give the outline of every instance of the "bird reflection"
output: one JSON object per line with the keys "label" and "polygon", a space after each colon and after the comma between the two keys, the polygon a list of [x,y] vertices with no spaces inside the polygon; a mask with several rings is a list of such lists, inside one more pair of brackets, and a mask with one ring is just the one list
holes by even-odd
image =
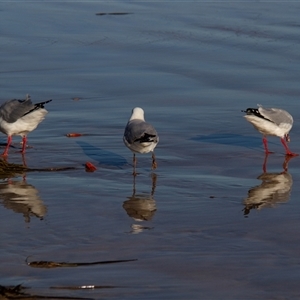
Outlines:
{"label": "bird reflection", "polygon": [[248,197],[244,201],[244,215],[246,216],[250,213],[251,209],[261,209],[265,207],[273,207],[277,204],[286,202],[290,199],[290,194],[293,182],[292,177],[290,173],[288,173],[288,162],[294,157],[287,155],[285,158],[283,165],[283,171],[279,173],[267,173],[267,163],[268,155],[266,155],[263,166],[263,173],[256,179],[262,180],[261,184],[252,188],[248,191]]}
{"label": "bird reflection", "polygon": [[19,213],[23,214],[26,223],[29,223],[32,216],[42,219],[46,215],[47,209],[42,200],[40,199],[38,191],[35,187],[27,183],[24,178],[20,181],[8,179],[0,183],[0,201],[5,208],[13,210],[15,213]]}
{"label": "bird reflection", "polygon": [[[136,194],[136,176],[133,176],[133,192],[132,196],[128,197],[126,201],[123,202],[123,207],[129,216],[138,222],[146,221],[150,221],[153,217],[156,211],[156,201],[153,199],[156,186],[157,176],[156,174],[152,173],[151,177],[152,181],[152,188],[150,194]],[[131,233],[137,234],[147,229],[151,229],[151,227],[143,226],[139,224],[132,224],[131,229],[132,227]]]}

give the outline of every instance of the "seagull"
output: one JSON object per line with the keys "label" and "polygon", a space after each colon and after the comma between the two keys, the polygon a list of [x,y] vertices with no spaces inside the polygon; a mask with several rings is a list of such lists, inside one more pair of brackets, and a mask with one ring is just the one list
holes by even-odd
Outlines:
{"label": "seagull", "polygon": [[25,153],[27,138],[27,134],[35,129],[38,125],[44,118],[48,111],[44,109],[44,105],[52,100],[34,104],[32,103],[29,95],[27,95],[25,100],[21,100],[13,99],[6,102],[0,106],[0,131],[6,135],[7,135],[7,145],[2,155],[2,156],[6,157],[8,154],[8,150],[12,141],[12,135],[18,135],[22,136],[23,145],[22,146],[22,153]]}
{"label": "seagull", "polygon": [[261,106],[263,105],[258,105],[258,108],[247,108],[244,112],[247,114],[244,116],[263,136],[263,142],[266,154],[273,153],[268,150],[268,146],[267,137],[269,135],[276,136],[280,137],[281,142],[286,150],[286,155],[293,156],[297,156],[298,154],[291,152],[287,144],[290,140],[289,131],[291,130],[293,123],[293,117],[286,111],[281,109],[275,108],[265,108]]}
{"label": "seagull", "polygon": [[157,168],[155,157],[154,150],[157,145],[159,141],[158,135],[154,127],[150,123],[145,122],[144,115],[144,109],[137,107],[132,110],[132,114],[128,122],[124,133],[123,140],[125,144],[133,153],[133,157],[134,173],[132,174],[136,175],[135,171],[136,165],[136,160],[135,153],[147,153],[152,152],[152,170]]}

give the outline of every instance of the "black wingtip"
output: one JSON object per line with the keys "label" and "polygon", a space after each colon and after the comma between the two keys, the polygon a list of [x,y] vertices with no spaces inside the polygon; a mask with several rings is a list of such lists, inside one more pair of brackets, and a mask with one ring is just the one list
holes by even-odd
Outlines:
{"label": "black wingtip", "polygon": [[156,137],[156,135],[148,134],[149,133],[144,133],[144,135],[143,136],[139,138],[134,140],[134,142],[135,142],[139,141],[140,143],[153,142],[154,142],[154,139],[152,139]]}
{"label": "black wingtip", "polygon": [[42,102],[34,104],[34,108],[29,111],[28,112],[24,114],[24,116],[34,111],[39,109],[43,109],[44,108],[44,104],[48,103],[52,101],[52,99]]}
{"label": "black wingtip", "polygon": [[34,104],[36,108],[37,107],[40,108],[44,108],[44,104],[46,104],[52,101],[52,99],[42,102]]}
{"label": "black wingtip", "polygon": [[248,115],[255,115],[260,116],[260,114],[257,108],[247,108],[246,110],[242,110],[242,112],[246,113]]}

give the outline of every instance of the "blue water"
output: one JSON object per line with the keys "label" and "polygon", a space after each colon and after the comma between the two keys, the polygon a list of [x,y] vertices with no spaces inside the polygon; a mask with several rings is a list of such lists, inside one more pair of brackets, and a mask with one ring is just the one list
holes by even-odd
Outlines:
{"label": "blue water", "polygon": [[[283,176],[284,150],[278,138],[269,138],[269,149],[275,152],[267,158],[268,184],[257,178],[263,173],[264,154],[260,134],[244,119],[241,110],[261,104],[288,110],[294,118],[290,147],[292,151],[300,153],[299,96],[300,28],[299,13],[300,5],[296,2],[159,2],[103,1],[85,2],[24,2],[0,3],[1,33],[0,62],[1,102],[13,98],[24,98],[28,92],[34,101],[53,99],[47,106],[49,113],[37,129],[28,136],[29,148],[26,155],[26,164],[32,168],[75,167],[71,170],[56,172],[29,172],[25,175],[2,179],[0,183],[1,254],[0,286],[14,286],[20,284],[28,288],[24,292],[32,295],[91,298],[96,299],[250,299],[299,299],[299,202],[300,159],[296,157],[289,161],[287,175]],[[135,181],[132,175],[132,153],[123,145],[122,136],[127,121],[135,105],[144,108],[146,120],[153,124],[159,133],[160,141],[156,149],[158,169],[151,172],[151,155],[138,155],[138,175]],[[46,269],[32,268],[24,262],[29,255],[29,261],[86,262],[122,259],[138,259],[127,263]],[[14,137],[14,148],[10,148],[9,163],[22,163],[19,147],[20,137]],[[85,172],[84,165],[88,160],[98,168],[94,173]],[[70,289],[85,285],[110,286],[115,288]],[[65,135],[72,132],[83,133],[81,137],[69,138]],[[4,135],[0,143],[4,145],[7,139]],[[249,206],[250,196],[255,192],[255,196]]]}

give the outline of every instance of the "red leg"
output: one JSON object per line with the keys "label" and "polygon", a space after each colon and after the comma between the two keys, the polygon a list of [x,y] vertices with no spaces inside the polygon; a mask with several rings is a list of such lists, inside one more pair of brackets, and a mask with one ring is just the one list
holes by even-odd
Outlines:
{"label": "red leg", "polygon": [[137,161],[135,153],[133,153],[133,175],[136,176],[137,175],[136,170],[136,165]]}
{"label": "red leg", "polygon": [[25,136],[23,136],[22,141],[23,143],[21,153],[23,153],[24,155],[25,152],[27,140],[27,137]]}
{"label": "red leg", "polygon": [[296,156],[300,155],[292,152],[291,152],[287,145],[285,140],[283,138],[279,139],[281,140],[281,142],[283,145],[286,151],[286,155],[292,156]]}
{"label": "red leg", "polygon": [[268,149],[268,144],[267,139],[264,135],[263,140],[263,142],[265,150],[265,154],[269,154],[274,152],[270,152]]}
{"label": "red leg", "polygon": [[265,156],[263,166],[262,168],[264,173],[267,173],[267,164],[268,154],[270,153],[266,153]]}
{"label": "red leg", "polygon": [[7,144],[5,149],[2,155],[3,156],[5,157],[8,156],[8,150],[12,141],[12,137],[10,136],[8,136],[7,140]]}
{"label": "red leg", "polygon": [[152,170],[154,170],[158,167],[157,166],[155,155],[153,151],[152,154]]}
{"label": "red leg", "polygon": [[25,157],[24,153],[22,153],[22,157],[23,167],[27,168],[26,160]]}
{"label": "red leg", "polygon": [[290,160],[294,157],[296,156],[286,155],[285,158],[285,162],[284,160],[283,166],[284,172],[287,172],[288,170],[288,164]]}

